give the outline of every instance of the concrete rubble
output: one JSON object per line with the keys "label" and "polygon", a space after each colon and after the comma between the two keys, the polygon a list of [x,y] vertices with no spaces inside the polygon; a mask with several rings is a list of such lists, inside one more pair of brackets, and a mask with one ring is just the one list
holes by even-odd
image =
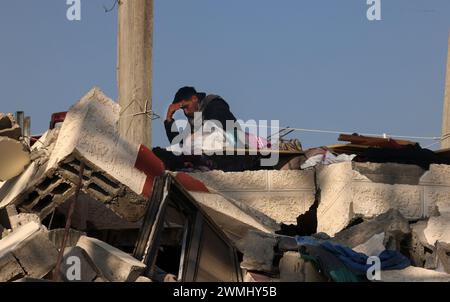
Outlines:
{"label": "concrete rubble", "polygon": [[4,114],[0,112],[0,182],[5,181],[19,175],[30,162],[30,154],[28,146],[21,140],[22,136],[22,130],[11,114]]}
{"label": "concrete rubble", "polygon": [[[195,172],[166,171],[164,163],[148,148],[128,142],[118,135],[118,123],[121,107],[95,87],[69,109],[61,126],[47,131],[31,147],[24,143],[20,128],[11,115],[0,114],[0,282],[72,281],[93,282],[157,282],[163,280],[235,280],[249,282],[326,282],[355,275],[357,281],[367,281],[367,277],[336,256],[336,263],[323,260],[344,249],[354,257],[397,257],[393,266],[381,269],[380,282],[407,281],[450,281],[450,165],[432,163],[427,167],[405,163],[357,161],[349,154],[343,162],[311,165],[306,169],[298,169],[306,159],[303,154],[293,169],[228,172],[219,171]],[[159,185],[162,177],[168,175],[173,178],[172,196]],[[208,271],[207,266],[217,260],[225,273]],[[184,271],[179,269],[182,260],[186,261]]]}

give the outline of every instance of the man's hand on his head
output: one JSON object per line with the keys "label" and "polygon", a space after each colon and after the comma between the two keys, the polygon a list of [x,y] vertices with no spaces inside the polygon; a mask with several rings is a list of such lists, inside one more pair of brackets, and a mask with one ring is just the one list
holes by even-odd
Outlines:
{"label": "man's hand on his head", "polygon": [[178,102],[180,103],[171,104],[168,109],[166,117],[166,120],[169,121],[173,120],[173,116],[176,111],[182,108],[183,102]]}

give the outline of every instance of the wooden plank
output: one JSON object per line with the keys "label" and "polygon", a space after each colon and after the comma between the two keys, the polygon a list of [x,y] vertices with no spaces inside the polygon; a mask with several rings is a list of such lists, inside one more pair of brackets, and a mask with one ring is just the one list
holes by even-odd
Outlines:
{"label": "wooden plank", "polygon": [[353,144],[370,146],[377,147],[383,147],[398,148],[410,145],[414,145],[418,143],[406,140],[400,140],[391,138],[375,137],[357,135],[353,135],[341,134],[338,139],[340,141],[347,141]]}

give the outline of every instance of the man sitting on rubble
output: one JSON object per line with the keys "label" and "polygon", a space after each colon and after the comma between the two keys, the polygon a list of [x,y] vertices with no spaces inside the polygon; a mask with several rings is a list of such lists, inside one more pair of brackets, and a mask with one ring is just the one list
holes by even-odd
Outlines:
{"label": "man sitting on rubble", "polygon": [[179,135],[178,131],[173,131],[172,127],[174,123],[173,115],[179,110],[183,110],[185,115],[188,120],[190,127],[192,133],[194,130],[194,115],[196,112],[201,113],[202,121],[201,127],[205,121],[217,121],[221,123],[217,126],[222,128],[226,133],[227,121],[236,122],[236,118],[230,110],[227,102],[217,95],[206,95],[206,93],[198,93],[194,87],[182,87],[177,92],[172,103],[169,107],[167,112],[166,119],[164,122],[166,133],[169,140],[172,143],[175,137]]}
{"label": "man sitting on rubble", "polygon": [[[236,119],[225,100],[217,95],[208,95],[196,91],[194,87],[182,87],[177,92],[171,105],[169,106],[164,124],[167,136],[171,144],[175,146],[179,144],[189,146],[189,143],[194,144],[190,135],[199,130],[207,121],[214,122],[214,128],[221,129],[226,136],[227,141],[231,142],[235,147],[238,136],[238,131],[239,127],[236,123]],[[213,160],[209,157],[201,155],[192,155],[177,156],[160,148],[154,148],[153,151],[165,164],[168,170],[176,170],[193,169],[208,170],[221,168],[231,166],[227,163],[224,163],[225,157],[220,160],[216,158]],[[173,117],[178,110],[183,110],[188,122],[188,127],[180,134],[176,127],[176,122]],[[227,129],[227,121],[232,123],[232,129]],[[191,140],[186,141],[189,137]]]}

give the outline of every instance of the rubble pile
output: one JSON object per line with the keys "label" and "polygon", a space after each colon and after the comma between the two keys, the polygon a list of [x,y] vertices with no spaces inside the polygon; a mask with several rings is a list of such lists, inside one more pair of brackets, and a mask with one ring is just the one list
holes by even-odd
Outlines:
{"label": "rubble pile", "polygon": [[0,114],[0,281],[132,282],[193,281],[300,282],[359,281],[450,281],[450,168],[443,154],[432,154],[407,141],[396,141],[355,136],[344,137],[350,144],[314,149],[282,159],[284,166],[269,170],[225,172],[217,170],[186,173],[179,171],[168,171],[166,164],[145,146],[129,143],[118,135],[119,106],[95,87],[69,110],[61,126],[50,129],[35,141],[32,146],[28,145],[19,126],[11,115]]}

